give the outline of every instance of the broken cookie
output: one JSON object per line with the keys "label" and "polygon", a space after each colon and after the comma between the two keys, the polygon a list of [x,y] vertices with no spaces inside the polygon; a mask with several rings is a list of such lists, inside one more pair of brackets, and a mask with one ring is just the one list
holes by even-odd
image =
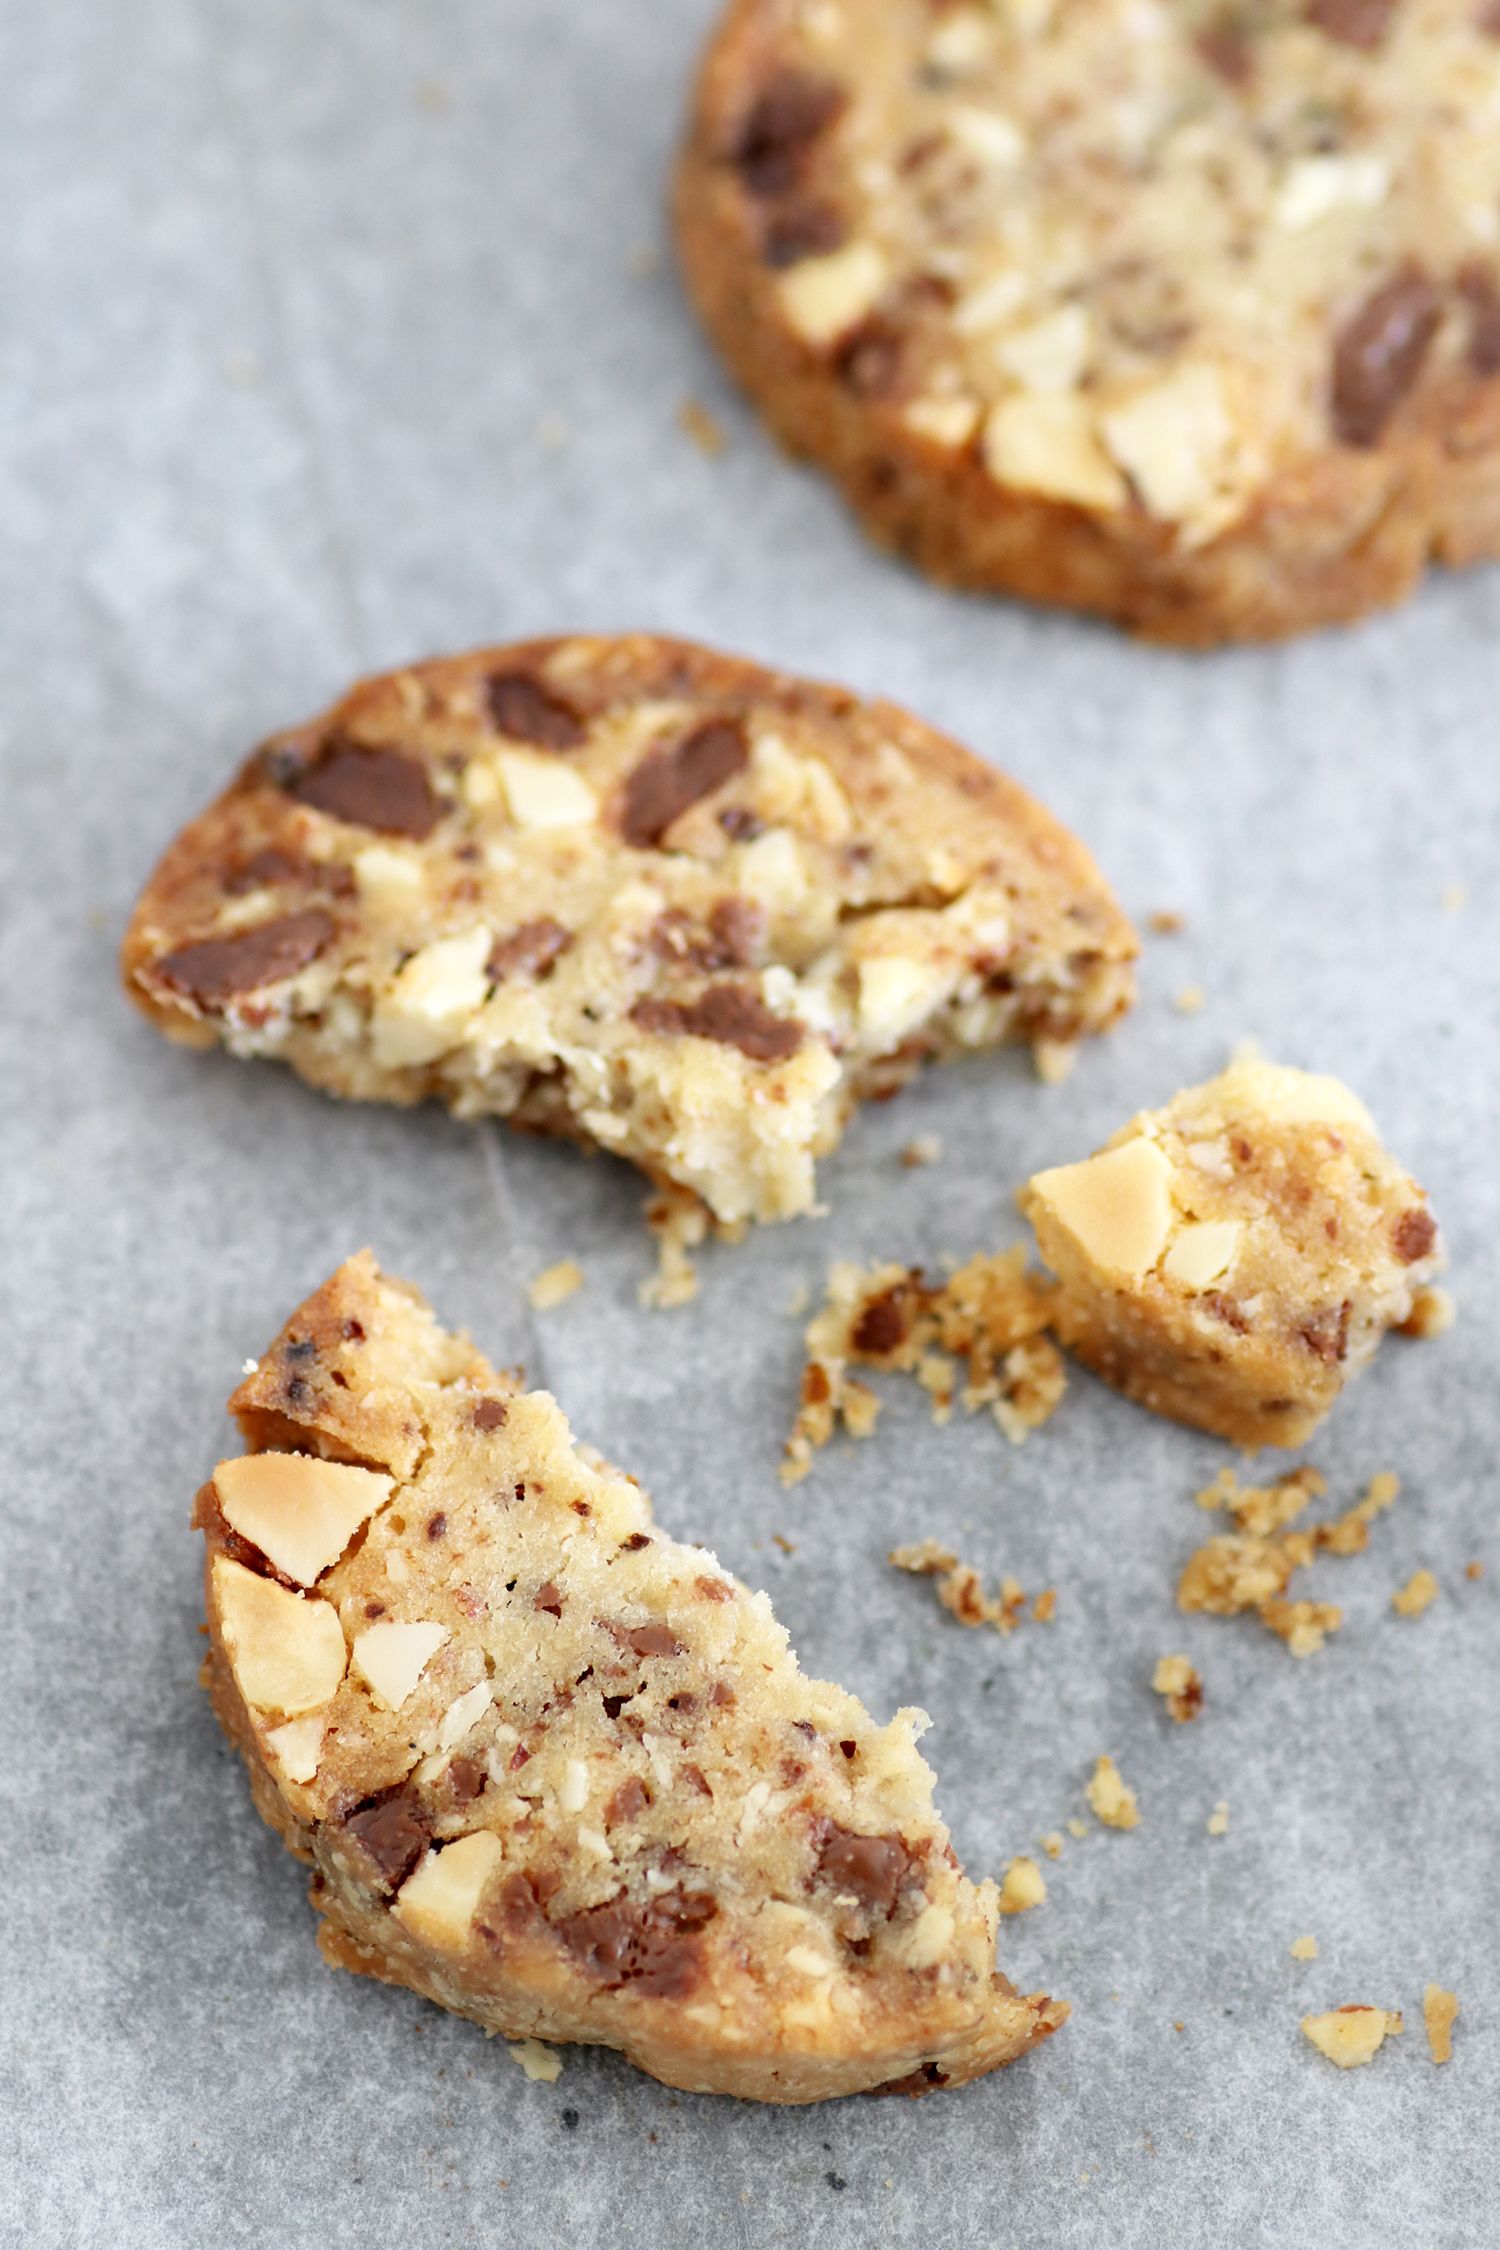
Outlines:
{"label": "broken cookie", "polygon": [[221,1723],[246,1760],[258,1809],[312,1871],[322,1950],[332,1964],[407,1986],[511,2041],[599,2042],[672,2086],[795,2104],[863,2090],[928,2091],[1010,2062],[1058,2026],[1067,2009],[1041,1996],[1019,1997],[993,1966],[999,1895],[960,1874],[915,1742],[925,1719],[909,1709],[880,1729],[852,1696],[802,1675],[765,1598],[657,1530],[640,1487],[575,1444],[554,1400],[512,1386],[366,1255],[352,1260],[300,1308],[230,1401],[250,1451],[216,1469],[195,1510],[207,1542],[208,1683]]}
{"label": "broken cookie", "polygon": [[1022,1198],[1043,1258],[1059,1280],[1049,1317],[1059,1340],[1097,1374],[1145,1406],[1245,1447],[1298,1445],[1321,1421],[1345,1384],[1372,1357],[1384,1333],[1408,1319],[1416,1292],[1441,1265],[1437,1229],[1423,1190],[1385,1150],[1363,1105],[1337,1080],[1246,1058],[1157,1111],[1139,1114],[1092,1158],[1035,1174]]}
{"label": "broken cookie", "polygon": [[1135,937],[1083,848],[1022,790],[904,712],[671,640],[637,636],[539,641],[425,664],[362,683],[319,720],[271,740],[167,853],[137,907],[122,953],[127,989],[160,1028],[182,1042],[280,1059],[334,1094],[407,1103],[436,1097],[464,1116],[493,1114],[613,1152],[699,1197],[720,1222],[788,1217],[812,1208],[815,1158],[832,1148],[857,1101],[894,1092],[923,1062],[1021,1037],[1053,1051],[1107,1026],[1129,1005]]}

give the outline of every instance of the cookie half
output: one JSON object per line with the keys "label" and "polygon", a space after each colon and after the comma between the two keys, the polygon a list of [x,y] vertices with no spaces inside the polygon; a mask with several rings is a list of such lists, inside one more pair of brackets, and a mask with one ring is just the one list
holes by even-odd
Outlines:
{"label": "cookie half", "polygon": [[832,1147],[857,1100],[894,1091],[923,1061],[1017,1037],[1061,1049],[1110,1024],[1130,1002],[1135,937],[1085,850],[1021,789],[905,712],[680,643],[642,636],[541,641],[428,663],[362,683],[321,719],[270,741],[168,851],[139,902],[122,950],[127,989],[171,1037],[284,1060],[312,1082],[340,1095],[410,1103],[427,1097],[602,1147],[697,1193],[721,1221],[789,1217],[813,1205],[815,1157]]}
{"label": "cookie half", "polygon": [[940,579],[1102,613],[1149,637],[1193,645],[1288,634],[1399,600],[1431,560],[1460,565],[1500,551],[1500,11],[1469,0],[992,0],[732,0],[705,61],[677,185],[677,222],[687,280],[710,333],[783,442],[829,470],[873,534]]}
{"label": "cookie half", "polygon": [[576,1445],[554,1400],[512,1385],[365,1255],[348,1262],[293,1317],[231,1401],[251,1450],[220,1465],[199,1496],[211,1648],[205,1674],[219,1717],[248,1764],[257,1808],[313,1873],[322,1949],[331,1963],[406,1986],[506,2037],[603,2043],[669,2085],[792,2104],[870,2089],[918,2092],[971,2079],[1019,2056],[1060,2025],[1067,2009],[1041,1995],[1021,1998],[994,1968],[997,1891],[963,1877],[932,1803],[932,1777],[914,1746],[925,1716],[909,1709],[880,1729],[853,1696],[802,1674],[765,1596],[744,1589],[705,1551],[662,1535],[637,1484]]}

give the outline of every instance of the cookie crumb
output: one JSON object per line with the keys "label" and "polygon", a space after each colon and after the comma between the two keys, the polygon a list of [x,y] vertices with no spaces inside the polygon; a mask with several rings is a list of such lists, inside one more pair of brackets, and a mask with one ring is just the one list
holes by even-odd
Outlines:
{"label": "cookie crumb", "polygon": [[848,1372],[853,1365],[913,1375],[930,1397],[933,1420],[946,1422],[957,1400],[968,1414],[987,1407],[1006,1438],[1016,1444],[1049,1419],[1064,1394],[1067,1379],[1061,1356],[1047,1332],[1050,1294],[1019,1248],[994,1255],[976,1254],[940,1283],[928,1282],[922,1268],[888,1263],[865,1269],[842,1262],[829,1271],[824,1303],[804,1332],[807,1351],[799,1408],[785,1444],[780,1476],[785,1485],[801,1480],[841,1424],[851,1437],[868,1436],[878,1416],[879,1400],[867,1385]]}
{"label": "cookie crumb", "polygon": [[1467,903],[1468,892],[1465,884],[1454,882],[1445,886],[1440,896],[1440,905],[1445,912],[1456,913],[1463,910]]}
{"label": "cookie crumb", "polygon": [[1151,1685],[1154,1691],[1164,1697],[1169,1715],[1176,1723],[1190,1722],[1199,1715],[1203,1705],[1204,1693],[1201,1675],[1184,1654],[1159,1657],[1153,1670]]}
{"label": "cookie crumb", "polygon": [[672,1309],[693,1301],[698,1291],[698,1273],[689,1252],[701,1246],[711,1231],[712,1221],[707,1205],[691,1190],[672,1185],[648,1200],[644,1215],[657,1244],[657,1272],[639,1284],[638,1299],[645,1306],[656,1309]]}
{"label": "cookie crumb", "polygon": [[1035,1621],[1041,1623],[1050,1623],[1055,1619],[1057,1598],[1056,1588],[1044,1588],[1032,1600],[1032,1614]]}
{"label": "cookie crumb", "polygon": [[1229,1832],[1229,1804],[1227,1800],[1218,1800],[1206,1821],[1206,1832],[1213,1837],[1222,1837]]}
{"label": "cookie crumb", "polygon": [[1135,1793],[1124,1781],[1111,1757],[1101,1754],[1086,1787],[1086,1795],[1096,1818],[1105,1826],[1118,1829],[1131,1829],[1139,1825],[1140,1815]]}
{"label": "cookie crumb", "polygon": [[1335,2010],[1302,2017],[1301,2027],[1307,2039],[1328,2059],[1342,2069],[1361,2067],[1370,2061],[1388,2036],[1400,2034],[1404,2028],[1401,2014],[1364,2004],[1347,2004]]}
{"label": "cookie crumb", "polygon": [[788,1557],[795,1554],[796,1548],[794,1543],[781,1534],[777,1533],[772,1535],[774,1544]]}
{"label": "cookie crumb", "polygon": [[1071,1074],[1077,1059],[1077,1042],[1036,1038],[1032,1044],[1032,1058],[1035,1071],[1042,1083],[1051,1086],[1062,1084]]}
{"label": "cookie crumb", "polygon": [[691,395],[679,405],[677,418],[680,427],[697,449],[709,458],[718,458],[726,451],[727,441],[723,428],[707,407]]}
{"label": "cookie crumb", "polygon": [[1040,1848],[1049,1859],[1055,1861],[1061,1858],[1065,1847],[1063,1837],[1058,1831],[1044,1833],[1038,1840]]}
{"label": "cookie crumb", "polygon": [[1465,1567],[1465,1578],[1471,1581],[1478,1581],[1483,1577],[1485,1565],[1481,1560],[1476,1559],[1470,1561]]}
{"label": "cookie crumb", "polygon": [[550,1310],[562,1304],[584,1285],[584,1272],[575,1259],[567,1258],[557,1262],[538,1273],[529,1285],[528,1298],[533,1309],[540,1311]]}
{"label": "cookie crumb", "polygon": [[527,2078],[534,2082],[555,2083],[562,2073],[563,2059],[553,2048],[534,2038],[528,2038],[517,2042],[507,2043],[507,2052],[522,2070]]}
{"label": "cookie crumb", "polygon": [[1317,1958],[1319,1950],[1316,1939],[1311,1935],[1302,1935],[1292,1940],[1289,1949],[1291,1956],[1299,1961],[1310,1961]]}
{"label": "cookie crumb", "polygon": [[1078,1816],[1072,1816],[1066,1824],[1070,1834],[1077,1840],[1081,1840],[1087,1836],[1089,1832],[1087,1823]]}
{"label": "cookie crumb", "polygon": [[942,1154],[942,1141],[935,1133],[915,1137],[905,1145],[901,1152],[900,1160],[904,1168],[913,1169],[928,1166],[938,1161]]}
{"label": "cookie crumb", "polygon": [[1147,917],[1147,927],[1155,934],[1165,936],[1180,935],[1186,927],[1186,918],[1180,911],[1169,909],[1158,909],[1150,912]]}
{"label": "cookie crumb", "polygon": [[1453,2026],[1460,2012],[1460,2004],[1456,1994],[1429,1982],[1425,1987],[1423,2005],[1424,2023],[1432,2061],[1436,2065],[1443,2065],[1451,2059]]}
{"label": "cookie crumb", "polygon": [[1010,1861],[1001,1884],[999,1896],[999,1910],[1002,1915],[1013,1915],[1027,1911],[1045,1902],[1047,1895],[1046,1883],[1037,1862],[1028,1856],[1020,1855]]}
{"label": "cookie crumb", "polygon": [[1416,1571],[1404,1587],[1397,1590],[1391,1597],[1391,1606],[1401,1616],[1414,1619],[1422,1615],[1438,1598],[1440,1591],[1438,1583],[1431,1571],[1424,1568]]}
{"label": "cookie crumb", "polygon": [[1206,1005],[1206,994],[1201,986],[1194,984],[1180,988],[1173,998],[1172,1005],[1177,1012],[1186,1015],[1195,1015],[1203,1011]]}
{"label": "cookie crumb", "polygon": [[1184,1612],[1230,1616],[1252,1609],[1266,1628],[1284,1640],[1293,1657],[1304,1658],[1317,1652],[1342,1624],[1342,1610],[1331,1603],[1285,1598],[1293,1575],[1321,1552],[1345,1558],[1366,1550],[1371,1522],[1393,1504],[1400,1491],[1399,1478],[1387,1470],[1372,1476],[1363,1499],[1335,1519],[1291,1530],[1312,1500],[1326,1493],[1326,1478],[1307,1464],[1263,1487],[1241,1486],[1229,1467],[1195,1497],[1199,1507],[1223,1510],[1234,1517],[1238,1530],[1209,1539],[1189,1559],[1178,1582],[1177,1603]]}
{"label": "cookie crumb", "polygon": [[990,1625],[1006,1636],[1020,1623],[1028,1597],[1016,1580],[1002,1577],[998,1596],[984,1594],[982,1574],[935,1540],[926,1539],[894,1550],[887,1557],[892,1566],[910,1574],[936,1578],[938,1601],[960,1624],[971,1627]]}
{"label": "cookie crumb", "polygon": [[1419,1340],[1433,1340],[1448,1332],[1454,1324],[1456,1317],[1456,1305],[1449,1291],[1440,1287],[1424,1287],[1417,1290],[1408,1316],[1399,1326],[1398,1333]]}

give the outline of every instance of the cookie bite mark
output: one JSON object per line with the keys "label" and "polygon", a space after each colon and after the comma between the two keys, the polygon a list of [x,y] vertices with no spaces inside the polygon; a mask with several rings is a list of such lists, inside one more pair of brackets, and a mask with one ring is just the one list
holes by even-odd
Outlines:
{"label": "cookie bite mark", "polygon": [[[882,1729],[850,1695],[802,1675],[767,1602],[719,1570],[712,1557],[648,1528],[650,1504],[635,1483],[577,1446],[551,1398],[513,1391],[366,1256],[350,1263],[298,1311],[262,1363],[283,1357],[286,1341],[338,1339],[368,1356],[369,1387],[309,1407],[302,1441],[388,1453],[391,1429],[420,1424],[422,1444],[389,1476],[336,1467],[320,1453],[253,1452],[219,1476],[230,1512],[317,1586],[308,1592],[256,1575],[228,1551],[235,1533],[218,1506],[201,1505],[211,1646],[207,1677],[219,1717],[249,1767],[257,1807],[312,1869],[321,1948],[331,1963],[406,1986],[506,2037],[609,2044],[667,2085],[797,2103],[908,2081],[960,2084],[1018,2056],[1057,2029],[1067,2010],[1042,1995],[1020,1998],[994,1968],[998,1898],[959,1871],[915,1745],[922,1714],[904,1712]],[[252,1442],[256,1409],[237,1393]]]}

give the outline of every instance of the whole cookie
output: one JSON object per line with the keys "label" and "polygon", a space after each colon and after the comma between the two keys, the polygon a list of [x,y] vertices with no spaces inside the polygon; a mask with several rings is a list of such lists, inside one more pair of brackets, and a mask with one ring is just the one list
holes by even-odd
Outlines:
{"label": "whole cookie", "polygon": [[465,1115],[494,1114],[613,1151],[701,1199],[721,1222],[786,1217],[812,1206],[815,1157],[832,1147],[856,1101],[893,1092],[925,1059],[1024,1037],[1053,1059],[1129,1004],[1134,936],[1086,851],[1030,797],[962,748],[897,709],[671,640],[579,636],[476,651],[362,682],[321,719],[273,739],[170,848],[137,906],[122,954],[130,993],[172,1038],[280,1059],[332,1093],[407,1103],[434,1096]]}
{"label": "whole cookie", "polygon": [[989,0],[732,0],[705,61],[677,187],[677,225],[688,282],[711,334],[782,440],[830,471],[875,536],[941,579],[1099,612],[1150,638],[1193,644],[1284,635],[1399,600],[1431,560],[1458,565],[1500,552],[1500,7],[1463,0]]}

